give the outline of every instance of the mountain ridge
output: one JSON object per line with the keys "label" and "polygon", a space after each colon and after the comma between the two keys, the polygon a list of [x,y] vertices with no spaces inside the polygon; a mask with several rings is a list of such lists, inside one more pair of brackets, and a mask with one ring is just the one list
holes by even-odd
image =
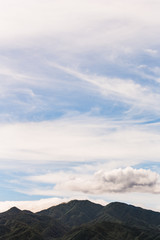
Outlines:
{"label": "mountain ridge", "polygon": [[110,203],[105,206],[91,202],[87,200],[72,200],[72,201],[48,208],[36,213],[33,213],[27,210],[21,210],[15,207],[12,208],[7,211],[0,214],[0,240],[86,240],[152,240],[160,240],[160,213],[123,203],[117,202]]}

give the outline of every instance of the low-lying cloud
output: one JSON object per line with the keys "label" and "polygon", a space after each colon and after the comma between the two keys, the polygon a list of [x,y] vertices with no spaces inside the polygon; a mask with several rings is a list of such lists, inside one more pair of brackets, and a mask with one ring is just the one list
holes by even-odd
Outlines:
{"label": "low-lying cloud", "polygon": [[[31,201],[1,201],[0,204],[0,212],[2,212],[6,211],[11,208],[16,206],[18,208],[22,210],[29,210],[33,212],[38,212],[38,211],[46,209],[50,207],[55,206],[62,203],[72,201],[70,200],[74,200],[74,199],[70,197],[63,198],[59,198],[53,197],[55,198],[49,198]],[[97,200],[91,198],[87,198],[87,199],[91,201],[102,205],[106,205],[107,203],[107,202],[101,199],[97,199]],[[79,197],[77,196],[76,200],[86,200],[86,198],[87,197]]]}
{"label": "low-lying cloud", "polygon": [[[76,192],[88,194],[94,194],[99,195],[107,193],[125,193],[134,192],[145,193],[160,194],[160,175],[150,170],[140,169],[135,169],[131,167],[128,167],[123,169],[121,168],[110,171],[106,171],[102,170],[97,172],[93,175],[86,175],[61,173],[49,174],[38,176],[34,176],[29,178],[31,181],[47,183],[54,183],[55,185],[53,190],[53,194],[63,191]],[[51,195],[51,190],[50,193]]]}
{"label": "low-lying cloud", "polygon": [[158,193],[160,192],[160,188],[159,175],[156,173],[149,170],[139,169],[135,169],[128,167],[129,168],[121,169],[117,169],[110,172],[101,171],[95,174],[95,181],[97,182],[97,186],[99,185],[99,187],[95,187],[97,188],[95,190],[93,186],[93,192],[98,192],[102,193],[109,192],[145,192]]}

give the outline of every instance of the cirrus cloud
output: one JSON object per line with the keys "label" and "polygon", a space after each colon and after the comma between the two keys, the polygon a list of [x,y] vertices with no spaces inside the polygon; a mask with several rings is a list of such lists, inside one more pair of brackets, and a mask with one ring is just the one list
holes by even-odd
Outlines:
{"label": "cirrus cloud", "polygon": [[9,161],[15,165],[15,160],[26,163],[32,162],[37,164],[50,162],[58,162],[67,161],[71,162],[100,161],[110,162],[116,159],[118,166],[120,162],[123,166],[127,166],[129,160],[131,165],[136,164],[154,159],[155,161],[159,161],[160,148],[159,150],[160,137],[156,130],[160,129],[158,124],[147,124],[142,126],[141,122],[135,124],[125,121],[111,121],[105,118],[93,117],[89,115],[79,115],[75,116],[70,116],[51,121],[8,124],[0,124],[0,155],[1,163],[5,163],[5,161]]}

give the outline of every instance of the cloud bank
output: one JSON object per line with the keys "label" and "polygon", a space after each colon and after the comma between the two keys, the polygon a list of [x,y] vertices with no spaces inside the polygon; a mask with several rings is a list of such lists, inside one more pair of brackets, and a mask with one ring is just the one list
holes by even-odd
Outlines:
{"label": "cloud bank", "polygon": [[58,39],[61,39],[59,49],[65,49],[67,48],[77,50],[87,49],[114,45],[125,46],[130,44],[135,45],[145,45],[152,41],[156,42],[156,38],[159,34],[158,28],[160,23],[159,12],[159,1],[138,1],[132,0],[128,2],[125,0],[116,1],[104,0],[97,1],[83,0],[79,4],[78,0],[72,0],[66,1],[62,0],[58,1],[54,1],[46,0],[45,2],[41,0],[30,1],[18,0],[15,1],[7,0],[5,2],[1,2],[1,8],[0,12],[1,18],[1,22],[0,27],[2,35],[0,43],[4,46],[5,45],[10,44],[21,47],[26,43],[32,45],[34,39],[34,45],[37,41],[37,37],[41,39],[41,42],[45,37],[45,41],[50,38],[58,47]]}
{"label": "cloud bank", "polygon": [[[72,201],[70,200],[75,200],[72,198],[46,198],[48,199],[43,199],[32,201],[6,201],[0,202],[0,212],[2,212],[6,211],[12,207],[16,207],[22,210],[29,210],[33,212],[37,212],[62,203]],[[85,200],[87,199],[94,202],[102,205],[106,205],[107,203],[107,202],[101,199],[97,200],[90,198],[81,197],[77,196],[76,200]]]}
{"label": "cloud bank", "polygon": [[70,189],[74,191],[80,191],[93,194],[103,194],[111,192],[114,193],[138,192],[141,192],[160,193],[160,176],[156,173],[149,170],[139,169],[134,169],[130,167],[129,167],[125,169],[117,169],[110,172],[105,171],[101,171],[95,174],[94,178],[89,182],[87,181],[83,181],[82,179],[82,183],[77,181],[77,184],[72,181],[67,184],[69,188]]}
{"label": "cloud bank", "polygon": [[[97,172],[93,175],[89,175],[67,174],[62,172],[58,173],[50,174],[43,175],[30,177],[29,180],[37,182],[46,183],[55,183],[55,188],[47,192],[54,195],[59,191],[66,191],[83,193],[88,194],[94,194],[99,195],[109,193],[121,193],[134,192],[145,193],[160,194],[160,175],[150,170],[140,169],[136,169],[129,167],[122,169],[118,169],[107,171],[102,170]],[[45,189],[44,192],[45,194]]]}
{"label": "cloud bank", "polygon": [[[154,159],[155,161],[159,161],[160,149],[159,150],[160,137],[157,132],[158,124],[153,125],[149,124],[143,125],[137,123],[133,125],[124,121],[124,122],[110,121],[104,118],[96,118],[91,116],[79,115],[75,117],[67,117],[52,121],[8,124],[0,124],[0,143],[1,147],[0,152],[0,157],[2,164],[13,159],[27,163],[34,163],[38,164],[50,162],[65,161],[74,162],[78,161],[82,162],[87,161],[93,161],[97,160],[102,161],[106,161],[117,160],[117,164],[121,163],[123,165],[127,165],[129,160],[131,164],[137,164],[143,161],[148,161]],[[14,167],[15,162],[14,160],[13,165]],[[10,164],[12,165],[12,160]]]}

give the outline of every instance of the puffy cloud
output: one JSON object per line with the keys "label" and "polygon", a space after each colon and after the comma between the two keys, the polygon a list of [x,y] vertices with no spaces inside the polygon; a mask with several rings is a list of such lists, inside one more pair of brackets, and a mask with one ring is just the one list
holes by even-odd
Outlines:
{"label": "puffy cloud", "polygon": [[96,191],[101,193],[110,192],[145,192],[156,193],[160,193],[160,175],[150,170],[138,169],[134,169],[130,167],[123,169],[117,169],[110,172],[101,171],[95,174],[95,180],[99,186],[95,189],[95,193]]}
{"label": "puffy cloud", "polygon": [[[140,169],[136,169],[129,167],[122,169],[121,168],[109,171],[104,171],[104,170],[96,172],[94,175],[83,175],[69,174],[61,172],[62,173],[48,174],[39,176],[35,176],[28,178],[32,181],[39,182],[52,183],[56,184],[53,190],[49,190],[48,193],[53,194],[57,193],[61,191],[66,191],[83,193],[88,194],[94,194],[99,195],[109,193],[121,193],[132,192],[149,193],[160,194],[160,175],[150,170]],[[39,190],[37,193],[38,194]]]}

